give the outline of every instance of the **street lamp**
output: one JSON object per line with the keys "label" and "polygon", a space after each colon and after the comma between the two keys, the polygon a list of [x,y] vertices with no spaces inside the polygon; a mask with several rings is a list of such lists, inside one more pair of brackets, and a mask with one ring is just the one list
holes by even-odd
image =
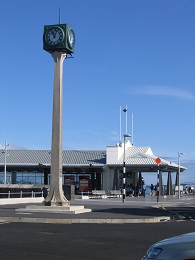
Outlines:
{"label": "street lamp", "polygon": [[178,199],[180,199],[180,157],[181,155],[185,155],[185,153],[178,152]]}
{"label": "street lamp", "polygon": [[6,184],[6,172],[7,160],[6,162],[8,154],[7,151],[7,147],[10,145],[6,143],[6,140],[5,142],[5,149],[3,150],[2,148],[2,153],[4,153],[4,184]]}
{"label": "street lamp", "polygon": [[122,201],[124,204],[125,200],[126,191],[125,187],[126,181],[126,167],[125,162],[126,158],[125,153],[125,145],[126,139],[127,137],[131,137],[131,135],[129,134],[124,134],[124,147],[123,162],[123,192]]}

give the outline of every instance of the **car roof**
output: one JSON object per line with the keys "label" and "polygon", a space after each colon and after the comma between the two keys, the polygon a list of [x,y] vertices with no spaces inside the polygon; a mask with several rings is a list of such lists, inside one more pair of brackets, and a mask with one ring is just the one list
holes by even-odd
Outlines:
{"label": "car roof", "polygon": [[[190,232],[192,233],[186,233],[181,235],[168,238],[158,242],[154,244],[155,246],[156,247],[170,244],[187,243],[191,243],[195,245],[195,232]],[[194,247],[195,249],[195,246]]]}

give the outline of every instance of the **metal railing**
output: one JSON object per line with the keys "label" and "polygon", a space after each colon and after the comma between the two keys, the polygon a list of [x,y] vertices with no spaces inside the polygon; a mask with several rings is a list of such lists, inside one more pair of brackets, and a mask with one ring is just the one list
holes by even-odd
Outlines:
{"label": "metal railing", "polygon": [[30,192],[26,192],[22,191],[18,192],[13,192],[9,191],[6,193],[0,193],[0,199],[6,198],[10,199],[8,198],[28,198],[43,197],[43,191],[39,192],[32,191]]}
{"label": "metal railing", "polygon": [[84,192],[86,191],[82,191],[80,192],[82,196],[84,195],[88,195],[88,196],[92,194],[92,192],[90,191]]}

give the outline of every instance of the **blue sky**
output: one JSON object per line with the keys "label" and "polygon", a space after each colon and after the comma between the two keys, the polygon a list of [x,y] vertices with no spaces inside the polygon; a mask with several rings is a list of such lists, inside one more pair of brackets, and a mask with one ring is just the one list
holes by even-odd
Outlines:
{"label": "blue sky", "polygon": [[[51,130],[54,64],[51,55],[43,50],[42,45],[43,25],[58,24],[58,11],[61,7],[61,23],[66,23],[75,29],[76,39],[74,58],[65,60],[64,64],[63,85],[63,149],[106,149],[106,146],[115,145],[119,140],[120,136],[119,109],[128,107],[128,131],[131,135],[131,112],[134,116],[134,146],[150,146],[155,155],[163,157],[170,157],[176,160],[178,151],[186,153],[185,160],[194,162],[195,158],[195,17],[195,0],[74,0],[70,1],[58,0],[53,1],[49,0],[20,0],[14,1],[1,0],[0,19],[1,26],[0,53],[0,143],[3,148],[5,140],[13,147],[29,149],[51,149]],[[122,134],[125,134],[125,113],[122,112]]]}

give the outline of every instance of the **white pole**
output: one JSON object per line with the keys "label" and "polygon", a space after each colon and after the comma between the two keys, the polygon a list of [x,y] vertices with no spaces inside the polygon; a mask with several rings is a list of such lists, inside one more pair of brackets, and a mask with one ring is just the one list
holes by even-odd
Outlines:
{"label": "white pole", "polygon": [[132,134],[131,132],[132,136],[132,146],[134,142],[133,137],[134,124],[133,123],[134,123],[133,120],[133,112],[132,114]]}
{"label": "white pole", "polygon": [[120,107],[120,116],[119,114],[120,118],[120,134],[119,139],[121,140],[119,140],[121,144],[122,139],[121,138],[121,105]]}
{"label": "white pole", "polygon": [[178,151],[178,199],[180,199],[180,154]]}
{"label": "white pole", "polygon": [[126,135],[128,130],[127,127],[127,112],[128,114],[127,109],[127,104],[126,107]]}
{"label": "white pole", "polygon": [[178,199],[180,199],[180,155],[184,155],[186,154],[178,151]]}
{"label": "white pole", "polygon": [[123,162],[123,190],[122,194],[123,192],[122,199],[123,204],[125,202],[126,188],[125,190],[126,176],[126,165],[125,158],[126,160],[125,151],[125,147],[126,137],[124,134],[124,147]]}
{"label": "white pole", "polygon": [[6,178],[7,180],[6,176],[7,178],[7,171],[6,173],[7,169],[6,171],[7,163],[7,159],[6,161],[7,157],[7,146],[9,146],[9,144],[7,144],[6,140],[5,142],[5,149],[4,154],[5,152],[4,163],[4,184],[6,184]]}

